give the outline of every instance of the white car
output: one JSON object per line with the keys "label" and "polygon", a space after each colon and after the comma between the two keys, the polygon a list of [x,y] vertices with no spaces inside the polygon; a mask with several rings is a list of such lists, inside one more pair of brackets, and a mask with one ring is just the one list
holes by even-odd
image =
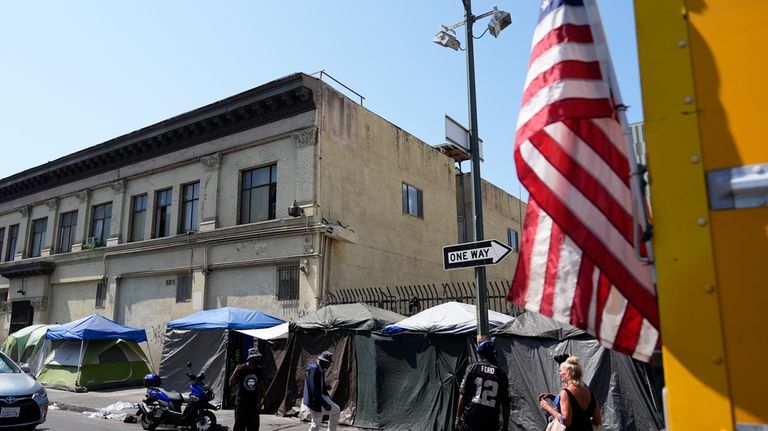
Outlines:
{"label": "white car", "polygon": [[30,371],[25,367],[23,369],[3,353],[0,353],[0,430],[9,429],[20,429],[31,430],[45,421],[48,409],[48,398],[45,388],[26,373]]}

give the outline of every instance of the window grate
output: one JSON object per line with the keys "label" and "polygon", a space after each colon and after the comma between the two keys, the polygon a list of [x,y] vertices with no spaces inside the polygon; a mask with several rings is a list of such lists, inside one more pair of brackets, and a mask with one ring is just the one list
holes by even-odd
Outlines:
{"label": "window grate", "polygon": [[287,265],[277,267],[277,277],[278,281],[277,286],[277,300],[294,300],[299,299],[299,265]]}

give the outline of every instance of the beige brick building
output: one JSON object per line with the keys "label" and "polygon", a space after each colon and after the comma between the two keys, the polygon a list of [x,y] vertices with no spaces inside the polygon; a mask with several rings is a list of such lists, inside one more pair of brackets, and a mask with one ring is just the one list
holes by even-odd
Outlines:
{"label": "beige brick building", "polygon": [[[120,323],[147,329],[156,364],[166,322],[199,310],[227,306],[253,308],[287,319],[316,308],[327,292],[367,286],[474,280],[473,270],[443,271],[442,247],[470,237],[460,230],[464,209],[471,208],[468,177],[456,173],[456,161],[340,94],[326,83],[304,74],[294,74],[1,180],[0,185],[0,340],[11,330],[33,323],[62,323],[98,312]],[[507,242],[510,230],[519,233],[524,204],[489,183],[483,183],[486,236]],[[513,276],[517,253],[488,270],[488,280],[508,280]]]}

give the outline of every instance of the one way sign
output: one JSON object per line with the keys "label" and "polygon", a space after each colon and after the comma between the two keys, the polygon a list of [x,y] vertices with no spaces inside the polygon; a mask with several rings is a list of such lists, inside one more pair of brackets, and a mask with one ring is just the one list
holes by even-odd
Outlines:
{"label": "one way sign", "polygon": [[484,241],[447,246],[443,247],[443,253],[444,269],[449,270],[470,267],[483,266],[496,264],[509,254],[512,249],[506,245],[496,240],[486,240]]}

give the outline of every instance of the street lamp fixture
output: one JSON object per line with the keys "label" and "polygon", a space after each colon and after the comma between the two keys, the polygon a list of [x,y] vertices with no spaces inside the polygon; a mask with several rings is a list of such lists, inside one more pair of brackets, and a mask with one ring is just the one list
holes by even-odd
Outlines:
{"label": "street lamp fixture", "polygon": [[[511,17],[508,12],[500,10],[495,6],[493,10],[477,16],[473,15],[471,9],[471,0],[462,0],[465,11],[465,21],[449,26],[442,26],[434,40],[437,44],[456,50],[460,49],[460,44],[455,35],[454,29],[464,26],[466,31],[467,73],[469,112],[469,126],[472,191],[474,230],[474,242],[483,241],[484,237],[480,166],[479,135],[477,117],[473,42],[474,38],[472,27],[475,22],[488,16],[492,17],[488,25],[488,31],[495,37],[511,23]],[[487,301],[487,288],[485,266],[476,266],[475,273],[477,320],[477,332],[478,340],[489,337],[489,327]]]}
{"label": "street lamp fixture", "polygon": [[445,26],[441,26],[441,30],[438,32],[433,40],[433,42],[444,47],[450,48],[457,51],[460,47],[460,43],[456,37],[454,30]]}
{"label": "street lamp fixture", "polygon": [[492,36],[497,37],[500,32],[509,25],[511,24],[511,16],[508,12],[501,10],[494,6],[492,13],[492,17],[488,24],[488,28]]}

